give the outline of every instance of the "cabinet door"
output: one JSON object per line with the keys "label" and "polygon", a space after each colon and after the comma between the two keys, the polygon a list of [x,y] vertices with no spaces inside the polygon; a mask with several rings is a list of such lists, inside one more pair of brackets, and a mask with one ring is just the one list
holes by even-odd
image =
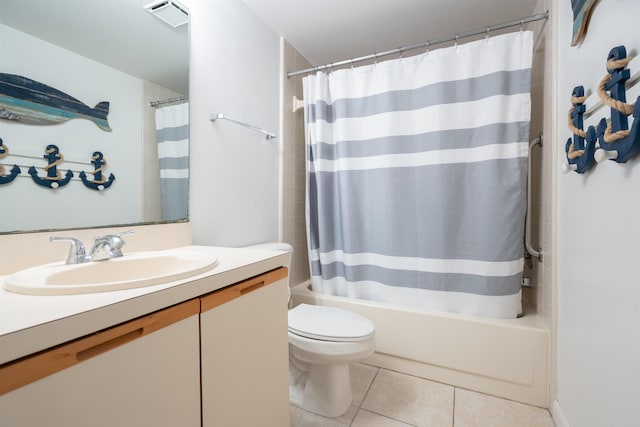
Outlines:
{"label": "cabinet door", "polygon": [[281,268],[201,298],[201,363],[203,427],[246,427],[250,426],[289,427],[288,362],[287,302],[287,269]]}
{"label": "cabinet door", "polygon": [[[0,425],[26,427],[37,426],[91,427],[200,426],[199,339],[199,301],[195,300],[141,318],[48,351],[12,365],[13,371],[1,377],[3,381],[18,380],[31,372],[66,364],[70,366],[0,396]],[[19,363],[28,363],[20,369]],[[100,344],[93,343],[97,339]]]}

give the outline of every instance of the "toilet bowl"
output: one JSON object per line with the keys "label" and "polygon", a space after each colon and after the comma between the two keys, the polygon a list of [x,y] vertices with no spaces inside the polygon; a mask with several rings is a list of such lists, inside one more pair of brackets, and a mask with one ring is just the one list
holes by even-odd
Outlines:
{"label": "toilet bowl", "polygon": [[[352,403],[352,391],[349,370],[349,363],[361,361],[371,356],[375,350],[375,327],[373,323],[361,315],[345,310],[332,307],[301,304],[288,311],[288,321],[290,402],[303,409],[327,417],[336,417],[346,412]],[[292,251],[292,247],[285,243],[264,243],[247,248]]]}
{"label": "toilet bowl", "polygon": [[355,313],[332,307],[301,304],[289,311],[289,325],[290,401],[303,409],[328,417],[335,417],[347,412],[352,402],[352,391],[349,370],[349,363],[360,361],[372,355],[375,349],[375,327],[369,320]]}

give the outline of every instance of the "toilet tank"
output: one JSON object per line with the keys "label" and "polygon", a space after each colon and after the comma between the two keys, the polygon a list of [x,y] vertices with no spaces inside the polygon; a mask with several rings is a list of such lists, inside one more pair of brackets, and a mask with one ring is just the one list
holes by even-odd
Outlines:
{"label": "toilet tank", "polygon": [[[248,249],[265,250],[271,250],[278,251],[293,252],[293,248],[290,244],[282,242],[264,242],[256,245],[244,246]],[[290,263],[286,266],[290,272],[291,271],[291,267]]]}
{"label": "toilet tank", "polygon": [[[293,248],[290,244],[282,242],[265,242],[259,244],[247,246],[243,247],[248,249],[265,250],[282,251],[289,252],[293,252]],[[288,290],[287,301],[290,306],[291,303],[291,297],[290,288],[289,277],[287,277]],[[291,269],[291,257],[290,260],[286,266],[290,275]]]}

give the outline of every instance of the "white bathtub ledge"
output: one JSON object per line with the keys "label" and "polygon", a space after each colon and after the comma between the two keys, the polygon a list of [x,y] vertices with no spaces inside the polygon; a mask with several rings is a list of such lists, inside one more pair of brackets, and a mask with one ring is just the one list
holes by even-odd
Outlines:
{"label": "white bathtub ledge", "polygon": [[376,352],[367,363],[409,374],[545,408],[549,407],[548,383],[549,367],[549,331],[536,313],[527,307],[525,317],[517,319],[493,319],[417,309],[315,293],[309,290],[307,283],[292,288],[293,305],[301,303],[328,305],[350,310],[369,318],[376,326]]}

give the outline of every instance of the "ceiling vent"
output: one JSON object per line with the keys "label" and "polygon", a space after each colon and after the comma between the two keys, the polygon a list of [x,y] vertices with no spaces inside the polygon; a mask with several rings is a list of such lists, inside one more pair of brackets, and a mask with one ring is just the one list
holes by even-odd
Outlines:
{"label": "ceiling vent", "polygon": [[186,7],[174,0],[160,0],[143,6],[146,10],[155,16],[174,28],[188,23],[189,19],[189,14]]}

